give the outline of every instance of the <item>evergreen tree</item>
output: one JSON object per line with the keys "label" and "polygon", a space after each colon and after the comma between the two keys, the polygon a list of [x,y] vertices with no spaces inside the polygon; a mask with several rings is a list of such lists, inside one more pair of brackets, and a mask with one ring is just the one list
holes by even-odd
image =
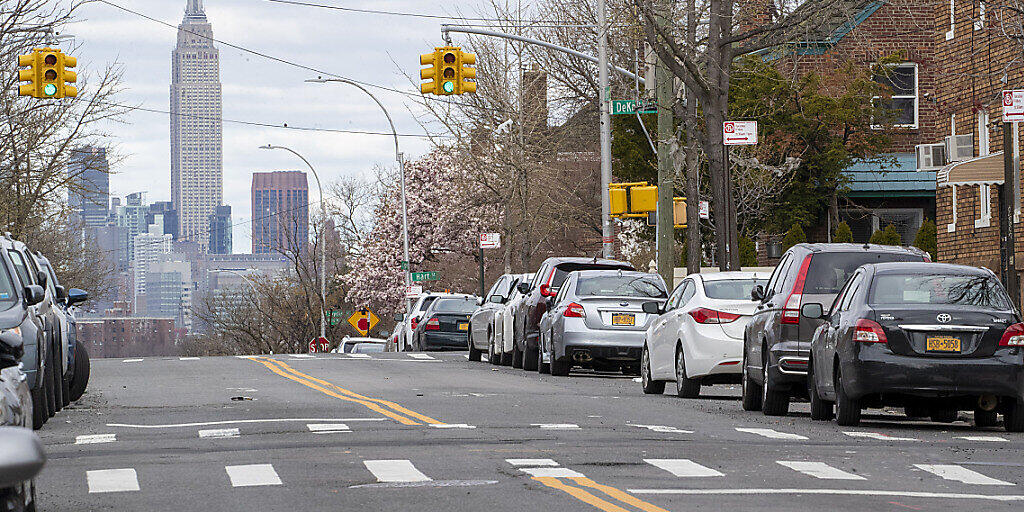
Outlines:
{"label": "evergreen tree", "polygon": [[926,219],[923,223],[916,236],[913,245],[916,247],[929,253],[932,261],[937,261],[937,236],[936,225],[932,220]]}
{"label": "evergreen tree", "polygon": [[750,239],[742,235],[739,239],[739,245],[740,265],[743,267],[752,267],[757,266],[757,252],[755,243]]}
{"label": "evergreen tree", "polygon": [[797,244],[806,242],[806,235],[799,223],[794,223],[784,236],[782,243],[784,251]]}
{"label": "evergreen tree", "polygon": [[884,230],[876,231],[870,239],[870,244],[887,245],[897,246],[902,245],[902,239],[900,235],[892,224],[888,224]]}
{"label": "evergreen tree", "polygon": [[854,242],[852,231],[846,221],[843,221],[838,224],[831,240],[836,243],[850,243]]}

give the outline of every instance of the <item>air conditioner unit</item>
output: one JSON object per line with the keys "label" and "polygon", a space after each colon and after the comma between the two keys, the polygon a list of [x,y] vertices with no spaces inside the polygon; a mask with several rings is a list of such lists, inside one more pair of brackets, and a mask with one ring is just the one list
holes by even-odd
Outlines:
{"label": "air conditioner unit", "polygon": [[945,151],[946,157],[949,162],[954,162],[966,160],[973,158],[974,154],[973,143],[973,134],[965,134],[963,135],[950,135],[945,137]]}
{"label": "air conditioner unit", "polygon": [[924,144],[916,146],[917,160],[917,170],[921,171],[926,170],[937,170],[946,165],[946,143],[936,143],[934,144]]}

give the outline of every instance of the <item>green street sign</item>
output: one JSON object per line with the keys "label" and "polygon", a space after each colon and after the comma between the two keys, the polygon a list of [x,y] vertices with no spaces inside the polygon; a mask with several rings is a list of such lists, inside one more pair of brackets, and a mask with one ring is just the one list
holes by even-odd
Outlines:
{"label": "green street sign", "polygon": [[657,113],[657,106],[656,101],[652,100],[612,100],[612,115],[634,115],[638,112],[641,114],[650,114]]}
{"label": "green street sign", "polygon": [[401,262],[400,263],[400,269],[403,270],[409,270],[409,262],[407,261],[403,261]]}
{"label": "green street sign", "polygon": [[439,280],[439,272],[435,271],[429,271],[427,272],[415,272],[411,273],[411,277],[413,282],[435,281]]}

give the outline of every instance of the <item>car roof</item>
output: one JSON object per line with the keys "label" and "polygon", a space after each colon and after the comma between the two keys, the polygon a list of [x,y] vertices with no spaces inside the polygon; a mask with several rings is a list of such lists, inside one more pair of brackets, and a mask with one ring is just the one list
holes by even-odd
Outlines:
{"label": "car roof", "polygon": [[620,274],[626,276],[634,276],[661,277],[657,274],[632,270],[616,269],[588,269],[584,270],[571,271],[569,274],[577,274],[581,277],[592,277],[596,276],[607,275],[610,273]]}
{"label": "car roof", "polygon": [[715,272],[691,274],[691,275],[696,276],[705,281],[729,280],[746,279],[768,279],[770,273],[761,272],[739,271],[727,271],[723,272]]}
{"label": "car roof", "polygon": [[868,267],[878,273],[918,273],[941,274],[958,274],[991,275],[992,271],[985,268],[963,265],[944,263],[902,262],[887,262],[885,263],[876,263],[864,265],[864,267]]}
{"label": "car roof", "polygon": [[348,337],[343,339],[343,343],[386,343],[386,340],[378,338],[364,337]]}
{"label": "car roof", "polygon": [[554,265],[559,265],[567,263],[585,264],[614,265],[626,266],[633,267],[628,262],[618,261],[618,260],[598,258],[580,257],[553,257],[545,260],[544,264],[550,263]]}
{"label": "car roof", "polygon": [[925,255],[924,251],[912,246],[908,247],[900,246],[872,244],[838,243],[802,243],[795,246],[815,253],[824,252],[857,252],[861,251],[898,253],[920,255]]}

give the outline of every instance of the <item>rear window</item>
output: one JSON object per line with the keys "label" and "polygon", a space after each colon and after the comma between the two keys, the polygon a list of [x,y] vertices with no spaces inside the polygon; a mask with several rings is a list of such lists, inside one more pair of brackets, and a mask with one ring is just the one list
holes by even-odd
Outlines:
{"label": "rear window", "polygon": [[900,253],[879,253],[865,252],[843,253],[826,253],[813,254],[806,278],[803,290],[803,294],[837,294],[857,268],[865,264],[891,262],[923,262],[924,258],[916,255]]}
{"label": "rear window", "polygon": [[756,286],[765,284],[767,280],[761,279],[737,279],[735,280],[722,280],[704,281],[704,286],[705,294],[708,298],[726,300],[750,300],[752,291]]}
{"label": "rear window", "polygon": [[900,274],[884,273],[874,278],[869,300],[870,304],[913,304],[936,305],[958,305],[1007,310],[1011,309],[1009,299],[997,280],[990,276],[978,275],[948,275]]}
{"label": "rear window", "polygon": [[633,297],[648,298],[666,298],[667,294],[663,284],[660,279],[649,276],[624,276],[611,275],[580,278],[576,286],[576,295],[581,296]]}
{"label": "rear window", "polygon": [[433,296],[429,296],[424,298],[422,303],[420,304],[419,311],[425,311],[436,299],[437,298]]}
{"label": "rear window", "polygon": [[476,310],[477,306],[476,301],[467,299],[439,299],[433,309],[435,312],[444,313],[471,313]]}
{"label": "rear window", "polygon": [[627,270],[631,271],[635,269],[629,267],[601,265],[595,264],[564,264],[555,267],[553,277],[548,282],[550,287],[556,289],[560,288],[567,278],[569,272],[581,270]]}

